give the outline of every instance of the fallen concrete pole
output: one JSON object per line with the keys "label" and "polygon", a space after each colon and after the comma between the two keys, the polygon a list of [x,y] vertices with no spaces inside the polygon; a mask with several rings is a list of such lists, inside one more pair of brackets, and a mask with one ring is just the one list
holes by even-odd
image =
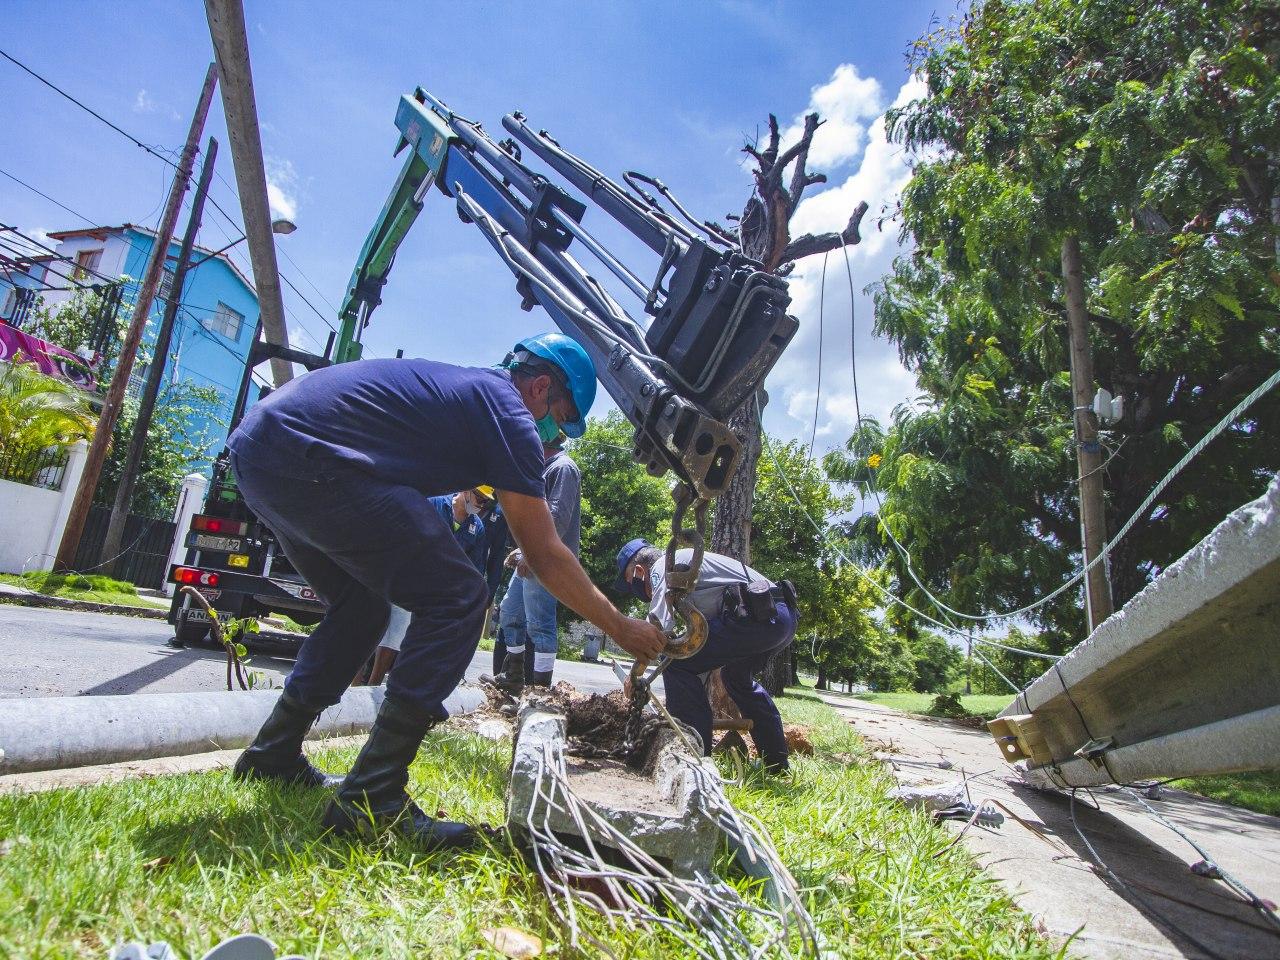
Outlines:
{"label": "fallen concrete pole", "polygon": [[1084,787],[1149,778],[1171,778],[1280,767],[1280,479],[1276,478],[1262,497],[1232,512],[1221,524],[1105,622],[1090,637],[1027,688],[990,726],[1006,760],[1019,763],[1028,782],[1041,786]]}
{"label": "fallen concrete pole", "polygon": [[[225,691],[81,697],[62,697],[0,700],[0,774],[32,772],[199,753],[247,746],[267,717],[280,694],[275,690],[229,692]],[[340,703],[323,712],[307,737],[338,736],[368,732],[385,693],[382,687],[353,687],[345,693]],[[485,700],[479,689],[463,685],[444,704],[452,715],[471,712]]]}

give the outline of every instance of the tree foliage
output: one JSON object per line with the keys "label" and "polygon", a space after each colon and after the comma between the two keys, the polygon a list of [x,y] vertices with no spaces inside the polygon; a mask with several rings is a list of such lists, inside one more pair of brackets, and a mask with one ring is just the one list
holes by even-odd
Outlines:
{"label": "tree foliage", "polygon": [[[139,467],[131,511],[147,516],[167,518],[171,514],[183,476],[206,462],[209,447],[215,438],[208,430],[192,427],[206,418],[215,421],[223,400],[216,388],[180,380],[161,387]],[[42,338],[81,355],[94,338],[104,338],[103,356],[98,375],[104,385],[111,378],[129,310],[122,310],[109,317],[116,329],[104,332],[98,328],[103,321],[104,294],[96,289],[79,289],[70,300],[52,309],[41,303],[36,308],[35,333]],[[113,502],[137,416],[138,402],[136,392],[129,392],[114,429],[93,502],[107,506]],[[136,369],[144,371],[153,359],[147,351],[139,350]]]}
{"label": "tree foliage", "polygon": [[[162,388],[158,396],[139,467],[130,512],[151,517],[169,518],[173,511],[183,477],[207,462],[208,450],[215,437],[210,431],[191,426],[207,418],[219,422],[214,415],[223,400],[215,387],[179,381]],[[94,503],[107,506],[113,504],[137,416],[139,398],[131,393],[126,398],[116,425],[94,496]]]}
{"label": "tree foliage", "polygon": [[0,462],[8,462],[53,447],[65,447],[79,440],[91,438],[94,432],[95,418],[83,391],[67,381],[45,375],[33,363],[25,362],[19,355],[12,362],[0,363]]}
{"label": "tree foliage", "polygon": [[[1082,248],[1096,380],[1125,400],[1124,419],[1103,434],[1109,533],[1117,529],[1176,460],[1247,392],[1280,366],[1280,277],[1272,203],[1280,184],[1280,94],[1275,45],[1280,13],[1262,0],[1127,2],[1121,0],[1014,2],[991,0],[973,7],[957,29],[932,35],[917,46],[928,93],[888,115],[891,132],[922,157],[901,200],[904,239],[913,244],[876,291],[877,331],[893,340],[926,396],[896,409],[891,424],[861,423],[838,476],[873,483],[883,495],[882,520],[910,550],[912,570],[872,517],[852,527],[864,559],[882,558],[910,599],[928,605],[914,578],[959,610],[995,613],[1035,601],[1078,569],[1080,544],[1061,254],[1063,238],[1076,235]],[[1257,494],[1280,460],[1280,399],[1262,400],[1175,480],[1110,557],[1116,604],[1123,603],[1232,509]],[[1032,614],[1055,648],[1077,639],[1082,622],[1077,591]]]}
{"label": "tree foliage", "polygon": [[632,457],[632,429],[620,412],[614,410],[605,418],[589,418],[584,436],[572,443],[569,453],[581,471],[582,495],[582,530],[580,559],[593,581],[619,600],[612,586],[616,576],[616,557],[622,546],[633,538],[642,537],[665,546],[672,508],[669,478],[653,478]]}

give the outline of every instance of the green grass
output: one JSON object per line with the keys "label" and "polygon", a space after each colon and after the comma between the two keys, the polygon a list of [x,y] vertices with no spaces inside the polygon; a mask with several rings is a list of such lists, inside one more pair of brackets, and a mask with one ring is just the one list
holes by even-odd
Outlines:
{"label": "green grass", "polygon": [[1171,786],[1196,793],[1225,803],[1262,813],[1280,817],[1280,771],[1257,772],[1183,779],[1171,782]]}
{"label": "green grass", "polygon": [[[930,708],[936,695],[931,693],[899,692],[867,692],[852,695],[856,699],[875,703],[906,712],[926,715],[930,715]],[[1011,696],[974,694],[960,697],[962,705],[972,714],[989,719],[993,718],[1011,702]]]}
{"label": "green grass", "polygon": [[[0,795],[0,837],[5,838],[0,889],[0,956],[101,958],[115,940],[168,941],[181,956],[197,956],[227,935],[253,929],[305,957],[494,956],[479,940],[483,927],[511,925],[543,937],[549,956],[574,957],[535,877],[518,854],[501,845],[466,855],[423,855],[406,842],[390,838],[373,845],[317,835],[316,823],[326,798],[319,792],[262,784],[242,785],[222,772],[171,776],[28,796]],[[789,779],[762,779],[757,773],[731,791],[737,804],[763,820],[800,883],[833,957],[1042,958],[1060,955],[957,845],[923,813],[906,810],[885,798],[892,781],[878,764],[867,763],[861,739],[814,697],[802,694],[780,701],[787,720],[810,725],[819,757],[798,757]],[[471,820],[501,821],[510,745],[442,729],[431,734],[414,766],[411,790],[425,809]],[[590,913],[584,922],[623,958],[687,957],[689,952],[664,933],[612,931]],[[324,751],[317,761],[333,770],[351,762],[355,749]]]}
{"label": "green grass", "polygon": [[155,609],[168,608],[168,601],[159,601],[139,596],[134,584],[99,575],[57,574],[49,572],[32,571],[20,575],[0,574],[0,582],[28,588],[42,594],[97,603]]}

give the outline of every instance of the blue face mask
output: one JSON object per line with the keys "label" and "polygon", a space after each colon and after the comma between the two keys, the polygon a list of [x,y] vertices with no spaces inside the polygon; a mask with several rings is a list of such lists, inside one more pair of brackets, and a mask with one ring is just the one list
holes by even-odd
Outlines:
{"label": "blue face mask", "polygon": [[548,444],[554,441],[558,436],[561,430],[560,426],[552,414],[549,409],[547,414],[536,421],[537,428],[540,439],[544,444]]}
{"label": "blue face mask", "polygon": [[634,596],[642,600],[648,600],[649,583],[646,577],[634,577],[629,580],[628,585]]}

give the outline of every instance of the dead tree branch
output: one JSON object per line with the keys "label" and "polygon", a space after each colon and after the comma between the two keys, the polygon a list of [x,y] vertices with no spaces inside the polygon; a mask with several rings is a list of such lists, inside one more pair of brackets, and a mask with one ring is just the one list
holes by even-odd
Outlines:
{"label": "dead tree branch", "polygon": [[838,233],[806,234],[789,242],[782,255],[783,264],[816,254],[838,249],[846,245],[857,245],[860,241],[860,223],[868,208],[868,204],[864,200],[857,205],[845,229]]}
{"label": "dead tree branch", "polygon": [[[789,223],[807,187],[827,182],[825,174],[808,172],[806,166],[814,135],[823,122],[816,112],[805,115],[800,136],[796,143],[782,151],[779,125],[775,115],[770,114],[767,146],[761,151],[758,143],[744,145],[742,149],[756,161],[755,188],[744,209],[738,231],[740,246],[745,254],[761,262],[767,271],[785,273],[790,269],[786,265],[800,258],[860,242],[860,222],[867,209],[866,202],[859,204],[845,229],[838,233],[807,235],[791,241]],[[789,167],[790,173],[789,185],[783,185]]]}

